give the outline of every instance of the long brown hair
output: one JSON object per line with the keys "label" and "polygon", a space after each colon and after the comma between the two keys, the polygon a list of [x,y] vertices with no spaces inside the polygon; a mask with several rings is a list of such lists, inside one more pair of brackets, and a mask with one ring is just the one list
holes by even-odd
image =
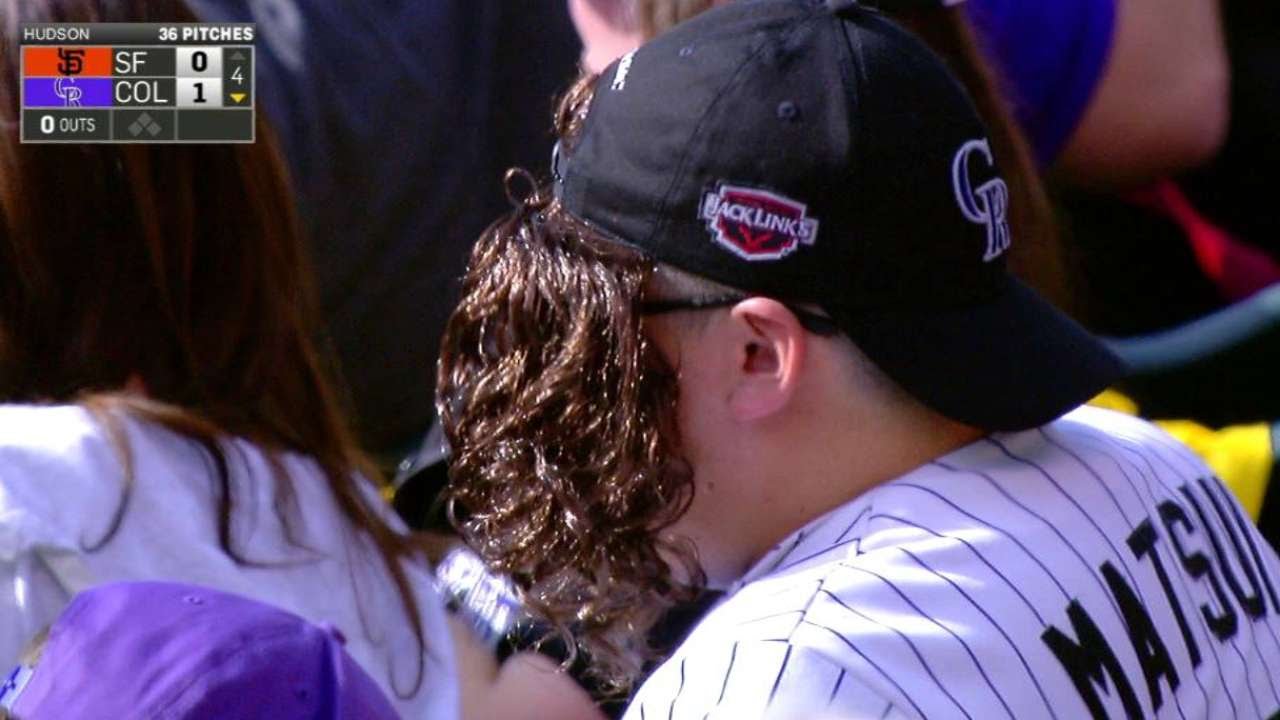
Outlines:
{"label": "long brown hair", "polygon": [[[562,208],[545,185],[517,202],[519,208],[489,229],[474,247],[460,302],[448,324],[442,345],[438,387],[441,420],[453,451],[451,495],[459,529],[495,570],[510,575],[522,589],[526,604],[588,650],[596,675],[608,686],[625,688],[650,656],[644,634],[667,607],[691,597],[691,589],[674,580],[669,563],[684,565],[686,579],[696,586],[701,578],[689,549],[664,540],[661,533],[683,514],[693,495],[691,470],[680,459],[673,409],[677,401],[676,375],[642,333],[638,303],[653,264],[635,251],[600,237]],[[559,130],[568,152],[591,96],[591,80],[583,80],[565,97],[559,115]]]}
{"label": "long brown hair", "polygon": [[[18,22],[194,22],[197,18],[178,0],[2,0],[0,24],[0,250],[0,402],[84,404],[106,426],[131,474],[131,462],[119,417],[126,414],[163,426],[195,440],[212,458],[221,489],[217,517],[222,550],[239,562],[248,562],[231,535],[236,502],[222,440],[240,436],[263,448],[277,471],[277,510],[287,530],[291,527],[292,487],[278,455],[287,451],[308,455],[317,463],[342,514],[371,540],[394,581],[420,646],[425,646],[416,600],[402,563],[416,553],[416,546],[393,530],[361,488],[361,474],[376,481],[377,473],[355,444],[330,377],[336,368],[320,350],[315,291],[284,167],[269,127],[259,121],[257,145],[232,146],[91,145],[26,147],[18,143]],[[125,494],[107,542],[127,510],[129,491]],[[145,388],[145,397],[121,391],[131,384]]]}

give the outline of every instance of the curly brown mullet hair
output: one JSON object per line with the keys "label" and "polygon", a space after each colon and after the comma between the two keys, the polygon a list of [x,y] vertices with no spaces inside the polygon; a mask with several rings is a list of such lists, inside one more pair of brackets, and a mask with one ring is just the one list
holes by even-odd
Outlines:
{"label": "curly brown mullet hair", "polygon": [[[473,250],[460,303],[449,321],[443,341],[438,386],[441,420],[453,453],[450,495],[455,525],[495,571],[509,575],[521,589],[528,608],[550,622],[569,646],[587,651],[594,673],[608,688],[627,690],[651,654],[645,634],[671,604],[689,599],[702,577],[690,548],[662,538],[660,534],[685,512],[693,494],[692,473],[680,458],[675,413],[676,375],[642,334],[638,303],[654,265],[640,253],[605,239],[564,210],[545,185],[516,203],[516,210],[486,231]],[[569,153],[592,96],[593,78],[582,78],[560,102],[557,129]],[[682,564],[684,572],[675,576],[669,563]]]}

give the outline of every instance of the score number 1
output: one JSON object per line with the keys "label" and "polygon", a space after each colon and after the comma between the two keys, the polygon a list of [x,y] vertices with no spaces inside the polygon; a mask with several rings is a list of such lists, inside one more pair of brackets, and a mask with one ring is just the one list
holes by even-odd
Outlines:
{"label": "score number 1", "polygon": [[[198,73],[205,73],[208,69],[208,54],[204,51],[198,51],[192,54],[191,60],[192,70]],[[203,104],[207,103],[204,94],[204,82],[195,82],[194,86],[196,90],[195,104]]]}

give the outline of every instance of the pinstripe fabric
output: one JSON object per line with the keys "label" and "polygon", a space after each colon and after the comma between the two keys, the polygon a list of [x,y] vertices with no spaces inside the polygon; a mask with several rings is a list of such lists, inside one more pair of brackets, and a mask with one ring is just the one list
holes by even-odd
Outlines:
{"label": "pinstripe fabric", "polygon": [[1150,424],[1106,410],[1082,408],[1039,430],[992,436],[880,486],[795,533],[759,562],[639,691],[626,717],[821,720],[825,718],[1179,718],[1268,718],[1280,711],[1280,562],[1221,483],[1193,454]]}

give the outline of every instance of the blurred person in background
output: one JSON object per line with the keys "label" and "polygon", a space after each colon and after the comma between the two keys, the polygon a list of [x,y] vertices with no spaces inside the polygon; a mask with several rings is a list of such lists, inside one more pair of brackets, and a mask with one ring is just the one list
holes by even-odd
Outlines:
{"label": "blurred person in background", "polygon": [[179,0],[5,0],[0,58],[0,108],[6,124],[0,143],[0,403],[0,603],[0,660],[8,665],[31,635],[50,622],[75,593],[92,585],[120,579],[171,579],[195,582],[246,595],[343,630],[352,653],[407,717],[452,718],[458,703],[446,619],[418,547],[380,503],[375,471],[357,446],[329,376],[332,366],[322,350],[309,262],[297,225],[286,172],[269,128],[261,117],[256,145],[175,147],[160,145],[23,146],[18,143],[18,22],[178,22],[196,20]]}
{"label": "blurred person in background", "polygon": [[434,418],[433,371],[441,335],[472,240],[506,207],[500,176],[506,167],[544,162],[552,147],[546,121],[555,97],[572,79],[576,48],[563,0],[391,0],[364,4],[327,0],[191,0],[196,16],[210,22],[257,21],[259,104],[276,129],[292,172],[303,225],[317,269],[322,319],[332,341],[353,406],[358,438],[388,468],[419,443]]}
{"label": "blurred person in background", "polygon": [[963,4],[986,54],[999,69],[1005,94],[1036,152],[1037,160],[1078,184],[1110,188],[1133,187],[1199,165],[1213,157],[1225,140],[1229,117],[1228,88],[1229,74],[1218,0],[1048,0],[1028,4],[1013,0],[968,0]]}
{"label": "blurred person in background", "polygon": [[[1213,157],[1225,139],[1228,122],[1228,67],[1218,0],[1047,0],[1033,4],[1011,0],[963,0],[956,11],[974,26],[979,45],[993,63],[1000,88],[1032,144],[1037,160],[1045,168],[1056,163],[1079,182],[1108,186],[1130,186],[1198,165]],[[678,23],[731,0],[567,0],[584,48],[581,64],[590,72],[597,72],[618,57]],[[920,2],[877,0],[866,4],[897,16],[921,6]]]}
{"label": "blurred person in background", "polygon": [[402,717],[451,719],[464,709],[469,717],[592,717],[596,710],[573,685],[556,686],[553,663],[521,657],[500,669],[463,623],[447,616],[419,539],[409,535],[379,495],[380,473],[358,447],[331,377],[334,364],[325,350],[309,258],[273,130],[260,115],[257,144],[234,146],[22,146],[18,140],[18,24],[25,22],[190,22],[196,19],[179,0],[3,0],[0,14],[0,324],[0,664],[10,665],[28,640],[52,621],[76,592],[116,580],[181,580],[240,594],[338,628],[348,640],[347,650],[380,686]]}
{"label": "blurred person in background", "polygon": [[1230,121],[1225,144],[1212,160],[1181,179],[1185,189],[1198,206],[1230,232],[1259,246],[1275,258],[1280,257],[1280,215],[1274,208],[1275,187],[1280,186],[1280,42],[1280,4],[1258,0],[1222,2],[1222,8],[1230,70]]}

